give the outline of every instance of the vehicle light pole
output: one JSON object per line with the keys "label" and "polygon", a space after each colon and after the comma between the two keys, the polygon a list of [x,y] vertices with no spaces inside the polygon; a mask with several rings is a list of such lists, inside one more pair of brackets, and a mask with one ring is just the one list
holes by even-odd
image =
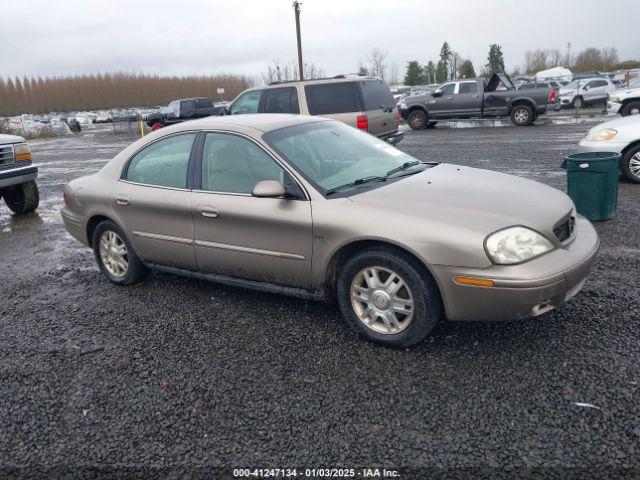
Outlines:
{"label": "vehicle light pole", "polygon": [[297,44],[298,61],[299,73],[299,80],[304,80],[304,71],[302,57],[301,39],[300,26],[300,7],[301,3],[297,0],[293,2],[293,4],[295,15],[296,24]]}

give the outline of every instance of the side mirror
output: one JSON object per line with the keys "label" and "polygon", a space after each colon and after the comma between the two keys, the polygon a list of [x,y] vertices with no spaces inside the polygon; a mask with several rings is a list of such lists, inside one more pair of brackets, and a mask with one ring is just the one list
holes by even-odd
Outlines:
{"label": "side mirror", "polygon": [[433,91],[432,94],[433,97],[441,97],[443,93],[442,92],[440,89],[437,89]]}
{"label": "side mirror", "polygon": [[230,114],[229,107],[221,107],[218,111],[218,116],[223,116],[228,115]]}
{"label": "side mirror", "polygon": [[264,180],[255,185],[252,191],[252,196],[256,197],[265,198],[272,198],[283,197],[286,193],[285,187],[279,182],[274,180]]}

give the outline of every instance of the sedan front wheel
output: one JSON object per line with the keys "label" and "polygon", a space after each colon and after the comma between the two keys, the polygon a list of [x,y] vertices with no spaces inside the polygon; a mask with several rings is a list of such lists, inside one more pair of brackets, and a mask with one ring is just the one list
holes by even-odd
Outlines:
{"label": "sedan front wheel", "polygon": [[373,342],[390,347],[402,348],[414,345],[422,341],[432,330],[440,318],[442,310],[441,299],[434,282],[419,266],[416,261],[407,255],[390,248],[364,250],[347,261],[339,275],[337,293],[340,307],[347,324],[355,332]]}

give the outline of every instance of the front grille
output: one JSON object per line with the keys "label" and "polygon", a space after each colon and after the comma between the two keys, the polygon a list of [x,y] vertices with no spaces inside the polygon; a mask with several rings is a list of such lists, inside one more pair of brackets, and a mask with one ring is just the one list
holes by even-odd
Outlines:
{"label": "front grille", "polygon": [[14,154],[12,146],[0,146],[0,169],[8,167],[14,165],[15,161]]}
{"label": "front grille", "polygon": [[575,224],[575,216],[570,216],[562,222],[556,226],[553,230],[555,234],[559,241],[563,242],[570,239],[574,232]]}

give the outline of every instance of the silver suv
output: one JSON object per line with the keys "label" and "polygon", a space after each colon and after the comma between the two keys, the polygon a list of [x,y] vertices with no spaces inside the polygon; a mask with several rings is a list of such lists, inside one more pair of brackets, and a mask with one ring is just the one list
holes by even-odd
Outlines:
{"label": "silver suv", "polygon": [[38,171],[37,167],[31,165],[32,161],[32,155],[29,147],[24,138],[17,136],[0,134],[0,195],[11,210],[17,214],[32,212],[39,206],[39,194],[36,182]]}
{"label": "silver suv", "polygon": [[403,138],[403,133],[398,132],[400,116],[391,93],[384,81],[376,77],[352,75],[340,75],[332,78],[303,81],[293,81],[272,83],[265,87],[256,87],[243,91],[221,114],[282,113],[289,113],[307,115],[319,115],[339,121],[368,132],[395,145]]}

